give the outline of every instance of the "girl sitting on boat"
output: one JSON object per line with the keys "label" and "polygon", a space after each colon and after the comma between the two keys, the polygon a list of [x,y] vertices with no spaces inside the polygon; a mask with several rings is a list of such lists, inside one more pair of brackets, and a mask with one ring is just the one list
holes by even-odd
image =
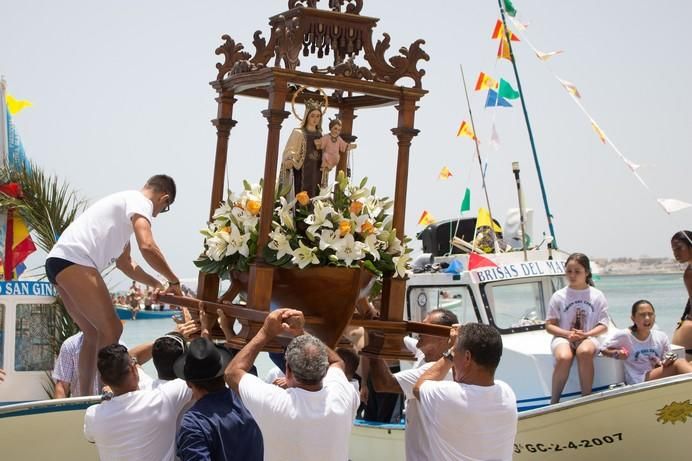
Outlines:
{"label": "girl sitting on boat", "polygon": [[652,329],[655,323],[655,311],[653,306],[648,300],[639,300],[633,304],[630,316],[634,324],[627,329],[615,333],[602,348],[601,353],[607,357],[624,360],[625,380],[626,384],[633,384],[679,374],[692,372],[692,365],[683,359],[677,359],[676,355],[671,353],[670,341],[664,332]]}
{"label": "girl sitting on boat", "polygon": [[592,274],[588,257],[580,253],[574,253],[567,258],[565,270],[568,286],[555,292],[551,298],[546,323],[546,331],[554,336],[550,346],[556,361],[552,379],[551,403],[558,403],[568,378],[572,362],[576,355],[582,395],[591,394],[594,375],[593,358],[600,348],[598,337],[607,331],[608,326],[607,301],[602,292],[593,287]]}
{"label": "girl sitting on boat", "polygon": [[687,359],[692,359],[692,231],[685,230],[675,233],[671,240],[671,247],[676,261],[687,264],[683,277],[688,297],[685,309],[672,338],[673,343],[682,346],[686,349]]}

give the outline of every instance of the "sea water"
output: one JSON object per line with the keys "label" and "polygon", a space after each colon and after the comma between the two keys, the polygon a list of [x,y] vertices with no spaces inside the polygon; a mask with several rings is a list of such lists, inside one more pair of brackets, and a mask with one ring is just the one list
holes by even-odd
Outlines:
{"label": "sea water", "polygon": [[[682,274],[664,275],[638,275],[602,276],[595,282],[597,288],[603,291],[608,301],[610,315],[618,328],[625,328],[631,324],[630,316],[632,303],[640,299],[647,299],[652,303],[656,311],[656,326],[670,337],[683,310],[687,297],[682,278]],[[171,318],[146,320],[125,321],[123,337],[124,343],[131,347],[150,341],[176,328]],[[264,377],[269,370],[273,366],[267,354],[261,353],[256,363],[260,377]],[[143,367],[150,375],[155,376],[153,365],[150,361]]]}

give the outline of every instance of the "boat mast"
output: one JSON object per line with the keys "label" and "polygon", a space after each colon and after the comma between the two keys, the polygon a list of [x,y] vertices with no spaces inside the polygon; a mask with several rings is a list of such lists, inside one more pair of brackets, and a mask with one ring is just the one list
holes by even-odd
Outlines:
{"label": "boat mast", "polygon": [[471,108],[463,67],[460,63],[460,68],[465,94],[469,115],[471,127],[474,135],[473,139],[475,147],[475,151],[481,175],[482,185],[485,195],[486,205],[492,222],[492,212],[487,187],[485,177],[485,172],[483,166],[480,152],[479,143],[476,133],[477,133]]}
{"label": "boat mast", "polygon": [[526,107],[524,96],[510,39],[510,32],[507,26],[504,7],[503,0],[498,0],[498,4],[504,29],[505,40],[509,50],[510,57],[516,80],[524,117],[526,124],[536,170],[538,178],[547,219],[550,233],[552,237],[552,248],[558,248],[552,221],[552,216],[549,207],[545,187],[542,176],[540,164]]}

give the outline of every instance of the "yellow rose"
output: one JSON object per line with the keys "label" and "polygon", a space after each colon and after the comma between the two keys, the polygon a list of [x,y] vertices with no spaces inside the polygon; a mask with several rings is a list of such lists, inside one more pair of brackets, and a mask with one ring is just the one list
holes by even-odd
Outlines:
{"label": "yellow rose", "polygon": [[253,215],[257,215],[259,212],[261,208],[261,202],[254,200],[248,200],[246,203],[246,210]]}
{"label": "yellow rose", "polygon": [[359,201],[352,201],[349,209],[351,213],[355,215],[359,215],[361,212],[363,208],[363,203]]}
{"label": "yellow rose", "polygon": [[370,221],[366,221],[362,224],[361,229],[361,233],[365,235],[365,234],[369,234],[373,232],[374,230],[374,226]]}
{"label": "yellow rose", "polygon": [[351,224],[350,220],[341,220],[339,223],[339,231],[341,236],[343,236],[351,232]]}
{"label": "yellow rose", "polygon": [[307,192],[306,191],[302,191],[296,195],[296,198],[298,202],[301,206],[305,206],[308,205],[309,201],[309,196]]}

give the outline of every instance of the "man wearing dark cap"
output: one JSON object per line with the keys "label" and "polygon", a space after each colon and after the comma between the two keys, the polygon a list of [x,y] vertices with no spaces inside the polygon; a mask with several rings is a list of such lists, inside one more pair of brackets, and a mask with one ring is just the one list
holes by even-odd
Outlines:
{"label": "man wearing dark cap", "polygon": [[226,387],[224,379],[224,371],[232,355],[224,348],[216,345],[207,338],[198,338],[191,342],[187,352],[177,359],[173,368],[176,376],[186,381],[196,402],[184,415],[177,436],[177,455],[182,461],[193,460],[223,460],[263,461],[264,454],[262,434],[258,426],[235,392]]}
{"label": "man wearing dark cap", "polygon": [[118,344],[112,344],[99,350],[97,365],[103,383],[110,386],[114,396],[111,400],[89,407],[86,412],[84,424],[84,433],[87,440],[97,444],[100,461],[119,460],[152,460],[173,461],[175,457],[175,433],[178,416],[193,395],[184,382],[178,380],[174,380],[160,386],[155,390],[138,390],[139,376],[135,359],[130,356],[126,347]]}

